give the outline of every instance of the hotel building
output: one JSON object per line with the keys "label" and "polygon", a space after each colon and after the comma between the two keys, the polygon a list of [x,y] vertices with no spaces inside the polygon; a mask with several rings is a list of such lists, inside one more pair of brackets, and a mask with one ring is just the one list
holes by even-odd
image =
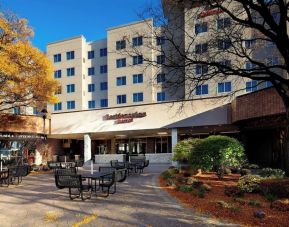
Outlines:
{"label": "hotel building", "polygon": [[[255,86],[258,82],[236,77],[218,78],[196,86],[195,90],[191,92],[192,82],[184,80],[189,72],[194,76],[202,76],[208,69],[197,65],[192,68],[186,68],[182,71],[175,72],[162,67],[162,63],[167,60],[164,53],[178,57],[171,52],[172,48],[163,37],[164,29],[153,26],[153,20],[146,20],[107,29],[107,39],[91,42],[87,42],[83,36],[75,37],[47,44],[47,54],[54,66],[54,77],[60,82],[61,86],[57,92],[60,102],[47,107],[51,113],[48,143],[55,154],[64,155],[80,155],[87,161],[94,157],[96,163],[106,163],[112,159],[124,160],[130,154],[145,154],[150,161],[156,163],[167,163],[171,162],[173,148],[178,140],[190,137],[203,137],[212,134],[228,134],[239,137],[240,127],[239,123],[248,119],[261,117],[262,106],[254,116],[243,114],[240,100],[246,99],[248,93],[271,85],[266,83]],[[205,55],[208,48],[206,41],[210,35],[210,30],[228,26],[231,22],[221,12],[213,13],[203,7],[189,8],[181,4],[173,14],[168,13],[170,4],[165,4],[164,10],[170,22],[170,29],[174,30],[176,41],[184,51],[193,48],[195,53]],[[195,20],[189,20],[192,14],[197,14],[196,10],[200,11],[201,18]],[[187,36],[196,36],[195,45],[192,48]],[[175,82],[179,82],[178,87],[167,87],[168,82]],[[269,115],[283,113],[281,106],[276,113],[263,111]],[[246,68],[251,66],[245,62],[241,62]],[[146,62],[156,62],[153,64],[146,64]],[[269,46],[264,46],[265,52]],[[179,18],[177,20],[169,17]],[[244,95],[239,97],[235,95]]]}

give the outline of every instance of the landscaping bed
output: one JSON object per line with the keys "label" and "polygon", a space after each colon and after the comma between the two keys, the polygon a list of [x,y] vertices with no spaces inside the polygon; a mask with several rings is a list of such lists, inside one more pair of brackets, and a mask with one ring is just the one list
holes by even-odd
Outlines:
{"label": "landscaping bed", "polygon": [[[218,178],[215,172],[201,173],[194,176],[186,176],[185,178],[183,173],[179,173],[175,170],[174,178],[166,177],[163,173],[159,180],[160,186],[171,194],[171,195],[190,208],[193,208],[195,212],[206,214],[219,219],[234,223],[240,224],[243,226],[289,226],[289,220],[289,202],[288,198],[279,200],[271,195],[266,196],[261,193],[240,193],[243,195],[237,195],[236,190],[240,174],[226,174],[222,180]],[[283,212],[282,209],[278,209],[278,201],[285,204],[282,204]],[[225,195],[225,188],[226,190],[228,195]],[[227,196],[231,194],[235,194],[232,196]],[[276,207],[272,209],[272,205]]]}

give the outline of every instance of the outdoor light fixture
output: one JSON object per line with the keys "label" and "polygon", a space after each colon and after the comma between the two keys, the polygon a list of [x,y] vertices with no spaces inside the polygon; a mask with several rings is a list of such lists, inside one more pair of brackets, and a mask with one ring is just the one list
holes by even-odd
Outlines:
{"label": "outdoor light fixture", "polygon": [[156,134],[161,135],[168,135],[168,133],[166,132],[159,132]]}

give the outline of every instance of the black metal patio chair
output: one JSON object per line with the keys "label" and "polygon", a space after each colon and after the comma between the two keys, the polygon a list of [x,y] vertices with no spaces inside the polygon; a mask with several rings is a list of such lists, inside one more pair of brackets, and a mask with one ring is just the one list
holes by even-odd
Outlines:
{"label": "black metal patio chair", "polygon": [[[55,174],[55,181],[58,188],[68,188],[69,192],[69,198],[72,200],[76,198],[80,198],[83,200],[85,200],[91,198],[91,190],[92,188],[90,184],[84,185],[83,183],[81,175],[69,175]],[[84,193],[88,193],[87,197],[86,195],[85,197]]]}
{"label": "black metal patio chair", "polygon": [[3,185],[7,185],[7,188],[11,182],[11,177],[9,173],[9,169],[6,170],[4,170],[0,172],[0,183],[1,187]]}
{"label": "black metal patio chair", "polygon": [[9,170],[10,183],[14,184],[15,182],[16,184],[16,178],[17,180],[17,184],[20,184],[22,181],[23,177],[27,176],[29,173],[29,166],[27,165],[22,165],[24,166],[20,166],[10,167]]}
{"label": "black metal patio chair", "polygon": [[[99,186],[102,192],[105,193],[105,192],[107,193],[103,196],[108,198],[109,194],[114,194],[116,191],[116,184],[115,175],[115,171],[114,171],[109,173],[104,177],[102,177],[99,181]],[[111,188],[114,187],[113,191],[111,191]]]}

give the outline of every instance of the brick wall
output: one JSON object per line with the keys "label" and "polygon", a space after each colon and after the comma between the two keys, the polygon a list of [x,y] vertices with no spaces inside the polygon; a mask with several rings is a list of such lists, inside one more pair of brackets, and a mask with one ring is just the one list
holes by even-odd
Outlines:
{"label": "brick wall", "polygon": [[285,113],[285,109],[282,100],[274,88],[269,88],[237,97],[231,104],[232,116],[232,121],[233,123],[238,121],[255,118]]}

